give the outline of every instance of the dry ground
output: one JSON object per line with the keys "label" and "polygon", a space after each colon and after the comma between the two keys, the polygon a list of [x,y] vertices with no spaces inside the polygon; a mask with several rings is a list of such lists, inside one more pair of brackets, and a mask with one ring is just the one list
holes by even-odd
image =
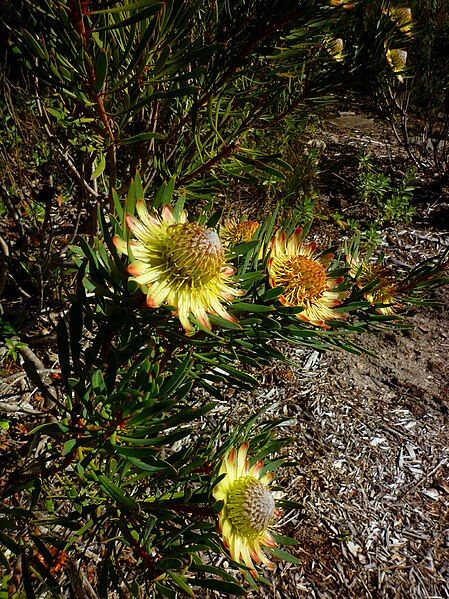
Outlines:
{"label": "dry ground", "polygon": [[273,585],[248,596],[278,599],[308,598],[333,599],[345,598],[362,599],[445,599],[449,597],[449,373],[447,366],[449,343],[449,303],[441,293],[444,305],[418,312],[412,319],[413,329],[403,332],[366,335],[360,341],[378,356],[357,356],[340,352],[324,355],[292,349],[291,356],[299,366],[288,370],[280,363],[266,376],[265,384],[257,395],[232,398],[235,417],[246,412],[249,402],[257,405],[272,401],[270,413],[290,417],[285,432],[294,434],[294,442],[288,449],[288,456],[298,464],[283,474],[287,497],[301,501],[302,512],[286,512],[279,523],[279,532],[293,536],[299,543],[291,552],[299,559],[299,564],[279,564],[270,579]]}

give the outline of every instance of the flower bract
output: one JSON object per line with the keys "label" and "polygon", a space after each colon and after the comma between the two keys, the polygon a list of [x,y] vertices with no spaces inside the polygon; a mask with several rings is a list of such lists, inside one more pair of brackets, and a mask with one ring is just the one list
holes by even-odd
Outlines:
{"label": "flower bract", "polygon": [[223,307],[223,302],[228,302],[242,294],[230,280],[235,271],[233,267],[225,263],[223,246],[216,231],[187,220],[187,215],[184,210],[176,217],[172,208],[167,205],[163,207],[161,217],[149,214],[145,203],[142,199],[136,203],[138,218],[127,214],[126,222],[134,238],[128,242],[118,237],[114,237],[114,243],[121,252],[130,256],[131,262],[128,267],[129,272],[145,294],[147,307],[156,308],[164,304],[170,306],[186,331],[190,332],[194,329],[190,320],[193,315],[203,327],[210,329],[211,323],[207,314],[216,314],[229,321],[236,321]]}
{"label": "flower bract", "polygon": [[220,236],[225,246],[235,245],[239,243],[247,242],[251,241],[260,225],[258,221],[249,220],[243,221],[238,221],[234,219],[226,220],[224,225],[220,229]]}
{"label": "flower bract", "polygon": [[333,277],[328,275],[328,268],[333,258],[333,254],[317,255],[315,242],[304,244],[301,240],[302,232],[299,228],[288,238],[284,232],[280,231],[276,234],[271,243],[271,253],[267,265],[269,277],[269,282],[272,287],[283,287],[284,291],[278,300],[286,306],[299,307],[304,309],[296,315],[300,319],[326,329],[330,327],[326,321],[343,318],[342,314],[336,312],[332,309],[341,304],[348,293],[334,290],[343,281],[343,277]]}
{"label": "flower bract", "polygon": [[275,519],[280,516],[280,512],[275,506],[275,498],[268,487],[275,475],[271,472],[260,476],[264,464],[261,460],[251,466],[247,456],[248,444],[244,442],[238,450],[234,448],[230,449],[223,458],[219,474],[224,476],[213,490],[214,499],[224,502],[219,515],[219,526],[223,541],[234,561],[242,563],[251,569],[251,573],[256,577],[255,563],[262,563],[270,568],[275,567],[263,552],[263,547],[278,547],[269,529]]}
{"label": "flower bract", "polygon": [[342,38],[338,38],[336,39],[332,39],[328,40],[326,46],[327,50],[333,59],[338,62],[342,62],[344,59],[344,52],[343,54],[344,47],[344,43]]}
{"label": "flower bract", "polygon": [[383,12],[392,19],[400,30],[407,35],[411,35],[412,33],[413,25],[412,12],[410,8],[404,7],[390,7],[383,9]]}
{"label": "flower bract", "polygon": [[335,6],[341,6],[346,9],[350,9],[354,8],[354,3],[350,0],[330,0],[330,5]]}
{"label": "flower bract", "polygon": [[386,59],[393,71],[396,75],[398,80],[402,83],[404,82],[404,78],[401,73],[405,70],[407,61],[407,51],[400,49],[388,49],[386,52]]}
{"label": "flower bract", "polygon": [[369,263],[352,256],[348,256],[347,262],[350,268],[349,273],[355,280],[356,285],[361,289],[367,288],[363,293],[366,300],[372,304],[385,304],[380,306],[376,306],[376,311],[381,314],[389,316],[396,314],[396,308],[399,306],[397,297],[398,293],[398,286],[392,272],[383,265]]}

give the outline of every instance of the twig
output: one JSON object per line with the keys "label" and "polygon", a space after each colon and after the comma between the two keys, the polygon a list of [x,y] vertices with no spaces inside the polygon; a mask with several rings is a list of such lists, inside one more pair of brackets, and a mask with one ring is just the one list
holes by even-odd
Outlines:
{"label": "twig", "polygon": [[55,405],[55,400],[57,400],[56,392],[53,386],[48,384],[46,380],[48,377],[48,370],[36,355],[27,345],[23,347],[19,347],[18,350],[24,361],[24,369],[30,378],[44,395],[44,405],[46,409],[52,409]]}
{"label": "twig", "polygon": [[227,145],[215,156],[192,172],[179,179],[178,186],[181,186],[196,178],[196,177],[209,170],[216,164],[224,158],[231,156],[238,148],[237,143],[232,143]]}
{"label": "twig", "polygon": [[20,413],[38,415],[43,415],[46,413],[41,411],[34,408],[28,404],[29,407],[20,404],[20,396],[18,395],[13,395],[12,398],[19,401],[14,401],[6,402],[0,400],[0,413],[12,414],[16,415]]}
{"label": "twig", "polygon": [[5,240],[0,235],[0,296],[2,293],[6,282],[8,270],[9,252],[9,248]]}
{"label": "twig", "polygon": [[[56,333],[52,332],[48,334],[25,338],[21,339],[28,345],[35,346],[40,346],[50,344],[56,341],[57,337]],[[49,372],[59,372],[59,370],[55,369],[48,369]]]}
{"label": "twig", "polygon": [[[9,386],[13,384],[17,381],[27,376],[25,372],[20,372],[7,376],[0,378],[0,385],[7,385]],[[57,374],[62,373],[60,369],[51,368],[47,369],[39,370],[39,374]]]}
{"label": "twig", "polygon": [[16,278],[11,275],[11,273],[7,273],[7,277],[10,282],[14,285],[21,295],[22,295],[27,299],[33,299],[33,296],[31,295],[21,287],[18,283]]}
{"label": "twig", "polygon": [[0,183],[0,188],[2,192],[2,200],[5,204],[8,210],[9,215],[14,221],[16,225],[18,231],[21,238],[24,238],[25,236],[22,220],[16,208],[9,198],[9,194],[4,185]]}
{"label": "twig", "polygon": [[401,499],[427,480],[434,474],[443,466],[449,461],[445,458],[443,458],[438,464],[423,477],[421,479],[414,483],[404,491],[403,492],[401,496]]}
{"label": "twig", "polygon": [[77,565],[74,559],[70,556],[68,556],[65,569],[65,573],[70,582],[70,584],[74,599],[98,599],[98,597],[89,581],[80,566]]}
{"label": "twig", "polygon": [[42,118],[44,130],[51,141],[54,148],[63,160],[76,179],[93,198],[98,199],[100,194],[90,186],[90,185],[79,172],[68,152],[62,145],[57,137],[55,136],[50,127],[50,122],[46,111],[41,103],[37,78],[35,78],[35,95],[39,116]]}

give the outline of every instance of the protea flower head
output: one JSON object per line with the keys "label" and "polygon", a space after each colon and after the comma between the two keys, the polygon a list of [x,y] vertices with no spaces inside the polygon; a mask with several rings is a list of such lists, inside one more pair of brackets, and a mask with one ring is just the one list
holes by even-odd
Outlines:
{"label": "protea flower head", "polygon": [[377,312],[384,315],[392,315],[396,314],[395,308],[399,307],[398,298],[399,288],[392,272],[387,268],[380,264],[368,263],[353,256],[347,256],[346,259],[350,268],[349,273],[351,277],[355,280],[355,284],[361,289],[369,287],[363,294],[366,300],[374,305],[379,304],[386,304],[376,308]]}
{"label": "protea flower head", "polygon": [[235,219],[230,219],[225,221],[224,225],[220,227],[220,237],[225,246],[235,245],[239,243],[247,242],[251,241],[260,225],[258,221],[248,220],[239,222]]}
{"label": "protea flower head", "polygon": [[407,51],[400,49],[388,49],[386,52],[386,58],[393,71],[396,75],[401,84],[404,80],[402,73],[406,67],[407,57]]}
{"label": "protea flower head", "polygon": [[346,9],[350,9],[354,8],[354,2],[351,0],[329,0],[331,6],[341,6]]}
{"label": "protea flower head", "polygon": [[215,230],[206,228],[194,222],[187,222],[187,214],[184,210],[176,218],[172,208],[166,205],[162,210],[161,217],[149,214],[145,202],[141,199],[136,205],[139,219],[127,214],[126,221],[128,226],[135,238],[128,243],[119,237],[114,237],[114,243],[121,252],[130,256],[132,260],[127,269],[146,295],[147,307],[156,308],[164,304],[173,308],[173,312],[179,319],[186,332],[191,332],[193,328],[190,319],[192,315],[206,328],[211,328],[208,314],[216,314],[229,321],[236,321],[223,307],[222,302],[228,302],[243,293],[234,287],[230,279],[236,270],[225,262],[223,246]]}
{"label": "protea flower head", "polygon": [[401,31],[407,35],[411,35],[413,26],[412,13],[411,9],[406,7],[389,7],[384,9],[384,13],[391,18],[399,29]]}
{"label": "protea flower head", "polygon": [[271,472],[260,476],[264,463],[258,460],[252,467],[247,456],[248,444],[244,442],[238,450],[232,448],[224,456],[219,472],[224,478],[214,487],[213,496],[218,501],[223,501],[223,506],[219,514],[219,526],[223,542],[228,549],[232,559],[237,562],[243,563],[250,568],[253,576],[258,577],[254,565],[261,562],[271,570],[274,566],[264,553],[263,547],[277,547],[277,544],[270,533],[269,529],[275,519],[279,517],[280,512],[275,506],[275,498],[268,487],[275,475]]}
{"label": "protea flower head", "polygon": [[329,53],[334,60],[341,63],[344,59],[344,52],[343,54],[344,43],[342,38],[338,38],[336,39],[331,39],[327,42],[326,47]]}
{"label": "protea flower head", "polygon": [[302,230],[298,227],[288,239],[284,231],[278,231],[271,243],[271,253],[267,264],[270,286],[275,287],[284,287],[284,293],[279,297],[279,301],[286,306],[302,307],[303,311],[296,315],[299,319],[306,321],[323,328],[328,329],[327,321],[345,317],[331,309],[342,303],[343,299],[347,297],[347,292],[334,290],[343,281],[343,277],[336,278],[328,276],[328,268],[333,258],[333,254],[317,255],[315,241],[305,244],[301,241]]}

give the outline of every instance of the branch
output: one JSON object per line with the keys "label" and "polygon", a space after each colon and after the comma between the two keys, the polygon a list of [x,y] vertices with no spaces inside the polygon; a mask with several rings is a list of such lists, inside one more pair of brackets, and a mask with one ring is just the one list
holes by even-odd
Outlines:
{"label": "branch", "polygon": [[77,565],[74,559],[68,555],[65,569],[65,573],[70,582],[71,589],[73,593],[73,599],[98,599],[98,596],[80,566]]}
{"label": "branch", "polygon": [[98,199],[100,194],[93,188],[89,184],[80,173],[76,167],[73,160],[70,156],[57,137],[55,136],[50,127],[50,122],[47,113],[42,105],[40,98],[37,78],[35,78],[35,95],[38,111],[43,123],[44,130],[51,141],[54,148],[63,160],[75,178],[93,198]]}
{"label": "branch", "polygon": [[[31,380],[38,388],[42,393],[44,397],[44,405],[46,409],[52,409],[55,405],[55,401],[57,401],[57,396],[54,387],[46,382],[48,375],[48,370],[36,355],[27,345],[23,347],[19,347],[18,350],[22,357],[24,362],[23,366],[25,371]],[[14,338],[18,340],[20,338]]]}
{"label": "branch", "polygon": [[235,142],[225,146],[219,153],[208,161],[192,172],[179,179],[177,183],[179,187],[180,186],[184,185],[210,169],[224,158],[231,156],[239,148]]}

